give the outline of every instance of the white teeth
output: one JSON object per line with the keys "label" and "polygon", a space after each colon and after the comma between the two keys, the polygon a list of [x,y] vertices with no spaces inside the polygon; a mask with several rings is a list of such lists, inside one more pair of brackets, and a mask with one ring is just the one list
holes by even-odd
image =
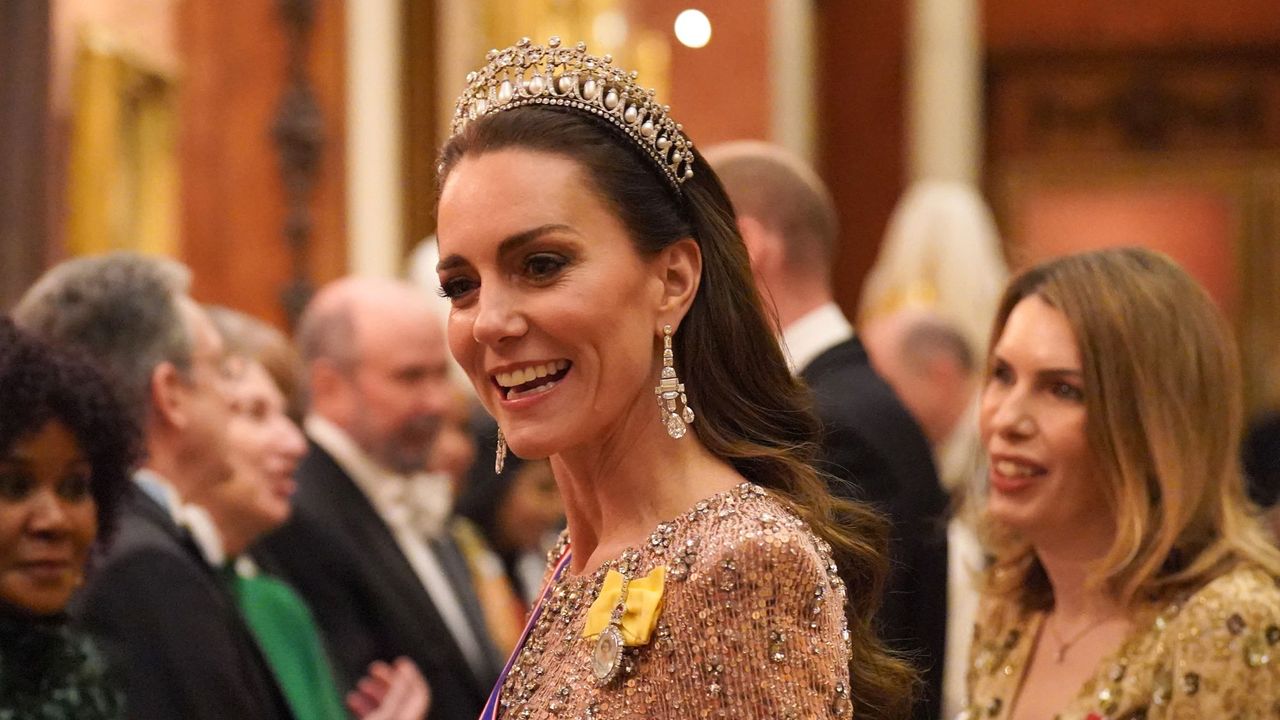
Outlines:
{"label": "white teeth", "polygon": [[497,373],[495,379],[501,387],[510,388],[544,377],[557,373],[569,367],[569,362],[565,360],[558,360],[549,363],[533,365],[507,372]]}
{"label": "white teeth", "polygon": [[521,391],[511,390],[507,395],[507,399],[511,400],[526,396],[543,393],[548,391],[558,384],[555,380],[535,387],[529,390]]}
{"label": "white teeth", "polygon": [[1039,469],[1033,466],[1011,460],[1003,459],[995,462],[995,469],[1002,475],[1009,477],[1029,477],[1038,473]]}

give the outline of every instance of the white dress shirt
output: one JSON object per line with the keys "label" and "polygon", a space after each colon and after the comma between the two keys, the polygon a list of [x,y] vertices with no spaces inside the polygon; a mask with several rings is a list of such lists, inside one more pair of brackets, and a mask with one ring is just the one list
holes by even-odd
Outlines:
{"label": "white dress shirt", "polygon": [[223,539],[212,518],[203,507],[185,502],[177,490],[165,477],[147,468],[141,468],[134,473],[133,480],[145,493],[165,509],[176,526],[187,530],[206,561],[211,567],[220,568],[226,561]]}
{"label": "white dress shirt", "polygon": [[825,351],[853,337],[855,331],[835,302],[829,302],[816,308],[785,327],[782,332],[782,346],[793,373],[798,374],[810,363]]}
{"label": "white dress shirt", "polygon": [[[443,528],[451,505],[447,478],[439,483],[441,476],[425,473],[408,477],[391,471],[372,460],[341,428],[315,414],[307,416],[304,424],[307,435],[330,455],[362,491],[378,514],[391,530],[399,548],[409,562],[476,675],[483,678],[488,671],[483,647],[468,621],[460,600],[442,565],[427,541],[431,535],[423,526]],[[439,489],[436,493],[422,492],[423,487]],[[430,502],[432,495],[441,502]]]}

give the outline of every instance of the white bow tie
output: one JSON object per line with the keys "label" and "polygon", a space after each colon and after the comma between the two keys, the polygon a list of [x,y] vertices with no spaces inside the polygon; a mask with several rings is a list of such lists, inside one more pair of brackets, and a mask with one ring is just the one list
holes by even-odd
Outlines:
{"label": "white bow tie", "polygon": [[447,475],[436,473],[421,473],[415,475],[390,477],[380,484],[378,493],[379,503],[389,522],[395,525],[409,528],[425,539],[430,539],[439,536],[443,531],[452,511],[453,502],[451,484]]}

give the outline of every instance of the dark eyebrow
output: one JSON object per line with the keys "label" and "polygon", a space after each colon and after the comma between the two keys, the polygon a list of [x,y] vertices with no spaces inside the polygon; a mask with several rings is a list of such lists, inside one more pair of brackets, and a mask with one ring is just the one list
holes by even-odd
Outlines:
{"label": "dark eyebrow", "polygon": [[[1075,368],[1064,368],[1047,368],[1036,371],[1036,376],[1042,378],[1071,377],[1083,379],[1083,370]],[[999,363],[1006,365],[1011,365],[1008,361],[998,353],[993,351],[989,362],[990,366]]]}
{"label": "dark eyebrow", "polygon": [[[500,244],[498,248],[499,256],[508,254],[518,249],[522,246],[544,235],[555,232],[567,232],[577,235],[581,235],[575,228],[564,224],[552,223],[543,225],[508,236]],[[447,271],[466,264],[466,260],[457,254],[452,254],[439,261],[436,267],[437,272]]]}
{"label": "dark eyebrow", "polygon": [[1044,378],[1069,377],[1083,378],[1083,373],[1080,369],[1064,368],[1051,368],[1038,371],[1037,376]]}

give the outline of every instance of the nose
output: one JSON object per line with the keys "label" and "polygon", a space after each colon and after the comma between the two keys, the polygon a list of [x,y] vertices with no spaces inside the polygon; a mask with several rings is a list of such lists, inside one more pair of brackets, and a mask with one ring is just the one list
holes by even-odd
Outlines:
{"label": "nose", "polygon": [[514,294],[501,287],[493,288],[497,283],[490,283],[480,293],[477,299],[477,309],[472,328],[473,338],[480,344],[491,347],[497,347],[505,341],[523,335],[528,329],[526,320],[519,307]]}
{"label": "nose", "polygon": [[279,450],[292,463],[297,464],[306,453],[306,441],[298,426],[288,417],[282,414],[277,419],[279,427]]}
{"label": "nose", "polygon": [[1026,393],[1019,388],[1015,388],[990,401],[995,405],[989,409],[990,426],[993,432],[1007,439],[1022,439],[1034,435],[1036,428],[1035,420],[1028,406]]}
{"label": "nose", "polygon": [[70,528],[70,519],[63,500],[52,490],[44,490],[32,498],[32,506],[28,526],[29,530],[35,534],[48,537],[58,537],[68,532]]}

